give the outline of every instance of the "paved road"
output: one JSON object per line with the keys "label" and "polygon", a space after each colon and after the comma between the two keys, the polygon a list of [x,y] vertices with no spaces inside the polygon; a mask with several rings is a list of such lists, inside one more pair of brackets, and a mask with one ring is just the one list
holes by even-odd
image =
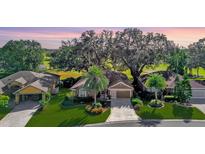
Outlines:
{"label": "paved road", "polygon": [[129,121],[113,122],[109,122],[98,124],[86,125],[86,127],[205,127],[205,120],[196,120],[192,121],[184,120],[152,120],[138,121],[132,120],[134,121]]}
{"label": "paved road", "polygon": [[138,120],[139,118],[136,114],[131,104],[130,99],[121,99],[117,98],[119,99],[112,99],[111,102],[111,113],[107,120],[107,122],[120,121],[134,120]]}
{"label": "paved road", "polygon": [[205,99],[203,98],[193,98],[189,101],[193,104],[205,104]]}
{"label": "paved road", "polygon": [[24,127],[30,119],[34,113],[38,110],[39,106],[39,104],[35,102],[23,102],[25,103],[20,103],[20,104],[15,106],[13,110],[9,113],[1,120],[0,121],[0,127]]}

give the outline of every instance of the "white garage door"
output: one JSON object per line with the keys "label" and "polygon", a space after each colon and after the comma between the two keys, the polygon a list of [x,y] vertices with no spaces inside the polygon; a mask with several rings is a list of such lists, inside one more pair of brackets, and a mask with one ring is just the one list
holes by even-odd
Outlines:
{"label": "white garage door", "polygon": [[192,98],[205,98],[205,89],[192,89]]}

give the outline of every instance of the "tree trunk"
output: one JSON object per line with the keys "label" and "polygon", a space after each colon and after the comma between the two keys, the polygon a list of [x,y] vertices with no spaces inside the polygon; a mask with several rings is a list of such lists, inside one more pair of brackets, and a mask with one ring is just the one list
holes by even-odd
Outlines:
{"label": "tree trunk", "polygon": [[199,77],[199,67],[197,67],[197,77]]}
{"label": "tree trunk", "polygon": [[155,89],[155,99],[157,102],[158,97],[157,99],[157,91]]}
{"label": "tree trunk", "polygon": [[94,94],[94,104],[96,104],[96,91]]}
{"label": "tree trunk", "polygon": [[140,80],[140,73],[138,71],[132,70],[131,69],[131,74],[133,78],[134,82],[133,80],[133,86],[136,92],[140,91],[144,91],[144,86],[142,82]]}
{"label": "tree trunk", "polygon": [[191,67],[189,70],[189,74],[192,75],[193,75],[193,72]]}

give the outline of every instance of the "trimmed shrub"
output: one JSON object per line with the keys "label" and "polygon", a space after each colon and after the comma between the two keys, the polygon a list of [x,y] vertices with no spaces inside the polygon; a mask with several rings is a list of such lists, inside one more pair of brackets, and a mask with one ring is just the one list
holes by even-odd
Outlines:
{"label": "trimmed shrub", "polygon": [[151,107],[155,108],[159,108],[164,106],[164,103],[162,101],[153,99],[153,101],[152,99],[148,105]]}
{"label": "trimmed shrub", "polygon": [[175,102],[176,100],[175,96],[173,95],[165,95],[164,97],[164,101],[167,102]]}
{"label": "trimmed shrub", "polygon": [[111,105],[111,100],[103,99],[98,99],[96,100],[102,104],[102,107],[110,107]]}
{"label": "trimmed shrub", "polygon": [[42,107],[46,106],[49,102],[51,98],[51,94],[49,92],[45,94],[45,100],[40,100],[39,103]]}
{"label": "trimmed shrub", "polygon": [[92,114],[99,114],[103,112],[103,108],[101,107],[97,108],[93,108],[90,112]]}
{"label": "trimmed shrub", "polygon": [[9,104],[9,98],[10,100],[9,96],[5,95],[0,95],[0,107],[3,108],[8,108]]}
{"label": "trimmed shrub", "polygon": [[143,105],[137,104],[134,105],[134,110],[139,111],[142,106]]}
{"label": "trimmed shrub", "polygon": [[86,97],[74,97],[74,101],[79,102],[87,103],[88,102],[93,102],[94,99],[90,96]]}
{"label": "trimmed shrub", "polygon": [[94,105],[86,105],[85,109],[87,113],[95,115],[99,114],[103,112],[103,108],[101,107],[97,107]]}
{"label": "trimmed shrub", "polygon": [[69,99],[71,97],[75,97],[75,92],[72,91],[66,94],[66,99]]}
{"label": "trimmed shrub", "polygon": [[97,102],[93,105],[98,108],[103,106],[102,105],[100,102],[99,102]]}
{"label": "trimmed shrub", "polygon": [[133,106],[135,106],[137,104],[143,106],[143,101],[141,99],[137,98],[132,98],[131,101]]}
{"label": "trimmed shrub", "polygon": [[91,111],[93,107],[91,106],[93,105],[86,105],[85,108],[86,111],[89,112]]}
{"label": "trimmed shrub", "polygon": [[75,105],[73,101],[69,100],[65,100],[67,101],[63,101],[61,104],[61,107],[64,108],[68,108]]}

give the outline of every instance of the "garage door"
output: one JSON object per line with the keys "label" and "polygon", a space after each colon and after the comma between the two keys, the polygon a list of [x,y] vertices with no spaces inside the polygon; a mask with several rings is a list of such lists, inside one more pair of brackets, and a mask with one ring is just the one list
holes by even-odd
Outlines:
{"label": "garage door", "polygon": [[205,98],[205,89],[192,89],[192,98]]}
{"label": "garage door", "polygon": [[116,95],[117,93],[117,98],[130,98],[130,91],[117,91],[117,92]]}

